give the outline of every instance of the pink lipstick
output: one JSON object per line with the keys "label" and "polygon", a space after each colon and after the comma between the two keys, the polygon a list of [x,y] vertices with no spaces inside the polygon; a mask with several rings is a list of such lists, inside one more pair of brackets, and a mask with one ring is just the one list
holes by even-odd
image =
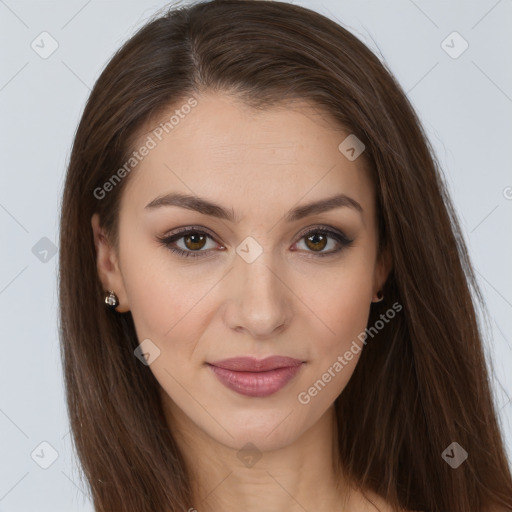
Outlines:
{"label": "pink lipstick", "polygon": [[222,384],[234,391],[246,396],[257,397],[263,397],[268,396],[280,390],[296,375],[303,365],[303,361],[285,356],[271,356],[261,360],[251,357],[236,357],[207,364]]}

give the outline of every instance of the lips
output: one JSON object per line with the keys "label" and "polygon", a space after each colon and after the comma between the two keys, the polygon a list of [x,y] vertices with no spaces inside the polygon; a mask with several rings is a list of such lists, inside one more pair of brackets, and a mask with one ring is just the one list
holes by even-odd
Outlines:
{"label": "lips", "polygon": [[230,389],[242,395],[254,397],[264,397],[275,393],[284,387],[298,372],[303,367],[304,361],[284,356],[272,356],[261,360],[250,357],[239,357],[208,363],[208,367],[212,370],[221,383]]}
{"label": "lips", "polygon": [[283,356],[271,356],[261,360],[250,357],[239,357],[217,361],[210,364],[219,368],[223,368],[227,370],[253,372],[259,372],[300,365],[303,361],[296,359]]}

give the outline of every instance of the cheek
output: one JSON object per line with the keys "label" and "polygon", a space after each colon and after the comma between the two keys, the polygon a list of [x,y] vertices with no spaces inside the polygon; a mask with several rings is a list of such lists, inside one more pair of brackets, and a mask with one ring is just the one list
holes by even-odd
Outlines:
{"label": "cheek", "polygon": [[352,338],[365,329],[367,323],[373,291],[373,277],[370,266],[362,264],[356,265],[348,265],[341,269],[326,272],[324,277],[315,278],[315,288],[311,290],[309,302],[313,311],[318,318],[322,320],[324,336],[320,337],[326,341],[326,348],[343,345],[350,342]]}
{"label": "cheek", "polygon": [[208,292],[217,281],[211,272],[199,271],[196,265],[185,266],[173,263],[173,256],[164,250],[147,245],[127,242],[124,251],[125,256],[122,267],[125,288],[139,341],[149,338],[160,348],[163,356],[165,352],[172,353],[175,362],[181,358],[185,361],[194,347],[207,314],[200,307],[206,302]]}
{"label": "cheek", "polygon": [[335,271],[330,270],[316,276],[314,289],[308,302],[315,316],[322,320],[317,322],[319,329],[315,337],[310,354],[311,364],[301,390],[303,394],[303,402],[299,396],[299,403],[309,403],[313,410],[320,410],[333,401],[345,388],[354,371],[364,347],[361,334],[366,330],[373,290],[373,262],[359,253],[356,258],[352,259]]}
{"label": "cheek", "polygon": [[351,378],[364,347],[360,336],[366,328],[370,309],[371,280],[364,275],[358,277],[353,273],[342,282],[338,281],[334,283],[336,291],[312,302],[328,329],[324,326],[321,327],[323,335],[317,335],[311,344],[313,348],[310,352],[310,365],[301,382],[296,397],[297,402],[302,405],[310,418],[316,418],[323,414],[327,407],[333,403],[347,385]]}

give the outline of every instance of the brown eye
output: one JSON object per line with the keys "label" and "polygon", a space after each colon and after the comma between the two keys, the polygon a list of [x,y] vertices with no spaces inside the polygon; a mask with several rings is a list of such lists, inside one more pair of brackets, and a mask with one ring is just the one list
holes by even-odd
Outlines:
{"label": "brown eye", "polygon": [[316,233],[305,237],[306,244],[311,250],[316,251],[322,251],[326,247],[328,238],[325,234],[321,233]]}
{"label": "brown eye", "polygon": [[[216,247],[214,238],[209,234],[201,230],[187,228],[179,231],[171,235],[157,238],[159,242],[171,251],[183,257],[206,257],[212,255],[213,251]],[[353,240],[349,239],[341,232],[326,228],[311,229],[300,236],[299,242],[294,245],[304,243],[305,248],[301,248],[301,252],[305,252],[312,256],[318,257],[331,256],[341,251],[345,248],[351,246]],[[216,250],[225,250],[225,246],[219,245]],[[214,245],[208,247],[208,240]]]}
{"label": "brown eye", "polygon": [[203,248],[206,242],[206,236],[202,234],[198,233],[192,233],[183,237],[184,243],[187,249],[194,251],[199,250]]}
{"label": "brown eye", "polygon": [[312,229],[302,234],[297,245],[301,250],[300,244],[304,244],[304,252],[309,253],[309,256],[320,257],[325,257],[334,255],[352,244],[353,240],[348,238],[344,233],[333,230],[329,228],[315,228],[317,229]]}
{"label": "brown eye", "polygon": [[[184,257],[202,257],[207,256],[216,245],[212,236],[207,233],[197,229],[183,229],[169,236],[157,237],[158,240],[166,247],[173,252]],[[212,245],[207,247],[209,240]]]}

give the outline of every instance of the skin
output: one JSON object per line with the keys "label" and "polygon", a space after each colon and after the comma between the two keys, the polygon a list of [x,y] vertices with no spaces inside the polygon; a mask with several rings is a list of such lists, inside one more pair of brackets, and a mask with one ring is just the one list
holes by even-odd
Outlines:
{"label": "skin", "polygon": [[[332,469],[337,460],[332,445],[335,435],[333,402],[346,386],[359,359],[359,351],[307,405],[299,402],[298,395],[311,387],[366,328],[371,302],[376,300],[392,266],[387,252],[378,258],[374,187],[361,157],[350,162],[337,148],[348,134],[325,113],[304,102],[258,111],[223,93],[197,94],[198,105],[141,161],[129,177],[120,202],[119,252],[110,244],[96,213],[91,220],[97,252],[98,272],[105,290],[114,290],[121,301],[117,312],[131,311],[139,340],[150,339],[161,352],[149,367],[161,386],[161,397],[167,419],[193,474],[194,500],[190,507],[201,511],[301,511],[306,510],[358,512],[380,510],[390,510],[384,501],[371,493],[349,492],[349,483]],[[278,392],[265,398],[245,397],[225,387],[204,363],[242,355],[256,356],[285,355],[306,361],[299,373]],[[241,220],[237,224],[176,206],[145,208],[148,203],[169,191],[197,195],[234,210]],[[282,218],[291,208],[343,193],[361,204],[362,211],[345,206],[289,223]],[[203,229],[209,236],[202,245],[183,237],[173,243],[183,250],[202,251],[207,256],[185,258],[173,253],[157,239],[187,225]],[[354,242],[328,257],[317,256],[340,247],[334,238],[307,246],[306,229],[323,227],[342,232]],[[250,235],[263,251],[255,261],[248,263],[235,250]],[[259,459],[251,468],[236,455],[249,442],[256,447]],[[143,142],[152,128],[148,125],[139,138]]]}

